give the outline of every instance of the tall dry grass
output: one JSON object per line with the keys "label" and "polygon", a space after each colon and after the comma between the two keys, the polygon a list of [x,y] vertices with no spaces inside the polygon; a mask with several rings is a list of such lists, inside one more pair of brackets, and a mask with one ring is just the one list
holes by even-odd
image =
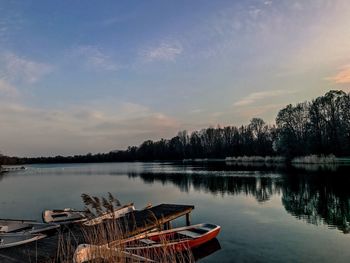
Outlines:
{"label": "tall dry grass", "polygon": [[[154,250],[146,250],[138,251],[131,255],[125,253],[125,239],[130,238],[128,231],[133,224],[125,220],[114,220],[109,219],[98,225],[91,227],[80,226],[74,231],[68,230],[68,232],[60,233],[59,237],[57,253],[56,257],[49,262],[56,263],[60,262],[64,263],[73,262],[74,254],[78,244],[88,244],[93,246],[85,256],[91,260],[85,262],[99,263],[132,262],[159,262],[170,263],[174,262],[185,263],[195,261],[191,250],[187,247],[179,253],[175,248],[167,245],[167,240],[163,238],[160,242],[164,245],[160,249]],[[83,194],[82,197],[86,209],[89,213],[91,217],[97,216],[113,211],[116,206],[120,206],[120,202],[108,192],[108,198],[103,198]],[[156,222],[156,230],[160,230],[163,226]],[[147,233],[138,235],[147,237]]]}
{"label": "tall dry grass", "polygon": [[226,162],[243,163],[282,163],[286,162],[286,158],[285,158],[281,156],[264,156],[266,157],[260,156],[239,156],[237,157],[226,157],[225,160]]}
{"label": "tall dry grass", "polygon": [[293,164],[333,164],[337,163],[337,159],[335,155],[331,154],[329,155],[311,155],[293,158],[291,162]]}

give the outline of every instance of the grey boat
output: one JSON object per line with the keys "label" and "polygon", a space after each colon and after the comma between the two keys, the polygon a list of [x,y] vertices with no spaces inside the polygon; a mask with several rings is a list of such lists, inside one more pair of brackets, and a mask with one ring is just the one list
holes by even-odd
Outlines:
{"label": "grey boat", "polygon": [[1,234],[0,235],[0,249],[6,248],[23,245],[29,243],[42,239],[46,237],[46,235],[42,234],[33,234],[13,233],[3,234],[5,233]]}
{"label": "grey boat", "polygon": [[0,238],[4,234],[16,233],[21,234],[32,234],[47,233],[52,232],[59,228],[60,226],[56,224],[39,223],[39,222],[27,220],[20,220],[4,219],[0,219]]}

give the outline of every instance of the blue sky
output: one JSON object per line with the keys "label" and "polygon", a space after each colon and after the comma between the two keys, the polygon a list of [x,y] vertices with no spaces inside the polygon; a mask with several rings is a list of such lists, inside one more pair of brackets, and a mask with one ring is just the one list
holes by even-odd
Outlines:
{"label": "blue sky", "polygon": [[302,0],[190,1],[30,1],[5,1],[0,1],[0,149],[3,154],[27,156],[104,152],[139,144],[146,139],[156,139],[172,137],[180,130],[186,129],[190,131],[216,125],[239,125],[248,123],[252,117],[261,117],[272,124],[278,110],[287,104],[312,99],[331,89],[350,91],[350,2],[346,0]]}

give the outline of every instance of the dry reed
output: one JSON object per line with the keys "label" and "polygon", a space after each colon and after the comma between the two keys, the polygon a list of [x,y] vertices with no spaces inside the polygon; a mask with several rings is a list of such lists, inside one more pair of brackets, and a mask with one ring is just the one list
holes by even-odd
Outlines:
{"label": "dry reed", "polygon": [[[119,263],[134,262],[162,262],[166,263],[177,262],[182,263],[195,261],[190,249],[186,247],[180,252],[173,247],[168,245],[166,238],[161,238],[161,249],[153,250],[140,250],[130,255],[125,252],[125,239],[130,237],[130,229],[133,233],[133,222],[125,219],[126,218],[117,220],[113,219],[104,220],[103,223],[96,225],[92,227],[80,226],[78,236],[73,235],[72,232],[64,233],[60,233],[57,252],[57,256],[49,262],[56,263],[60,262],[64,263],[73,262],[74,254],[77,245],[83,243],[92,245],[91,249],[82,251],[88,251],[85,256],[92,259],[84,262],[102,263],[121,262]],[[107,212],[112,212],[116,206],[120,206],[120,202],[112,194],[108,193],[108,198],[100,198],[84,194],[82,196],[85,208],[91,218],[102,215]],[[159,224],[155,216],[153,215],[158,230],[162,230],[162,225]],[[147,238],[147,234],[139,234]]]}

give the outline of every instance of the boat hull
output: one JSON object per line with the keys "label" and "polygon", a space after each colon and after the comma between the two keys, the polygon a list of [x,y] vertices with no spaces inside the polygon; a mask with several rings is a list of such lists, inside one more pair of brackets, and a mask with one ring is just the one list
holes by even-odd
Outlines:
{"label": "boat hull", "polygon": [[87,221],[87,217],[86,217],[85,213],[71,209],[65,209],[61,210],[47,210],[43,211],[42,216],[43,222],[48,223],[54,223],[63,225],[64,224],[69,224],[82,222]]}
{"label": "boat hull", "polygon": [[217,237],[220,231],[220,228],[217,229],[207,235],[204,236],[200,238],[196,239],[192,241],[188,241],[188,247],[192,249],[197,247],[203,244],[208,242],[213,239]]}
{"label": "boat hull", "polygon": [[77,211],[73,209],[68,208],[61,210],[47,210],[43,211],[42,216],[44,222],[49,223],[54,223],[62,225],[69,224],[81,223],[85,226],[94,226],[99,224],[108,219],[115,219],[121,217],[130,212],[135,211],[135,206],[131,203],[117,208],[112,212],[106,212],[100,215],[95,218],[90,219],[87,213],[83,211]]}
{"label": "boat hull", "polygon": [[26,235],[20,234],[15,233],[13,234],[0,234],[0,249],[8,248],[22,245],[37,241],[46,237],[46,235],[40,234],[24,234]]}
{"label": "boat hull", "polygon": [[135,255],[150,257],[157,257],[166,251],[179,252],[193,249],[213,239],[220,233],[220,226],[209,224],[200,224],[192,226],[178,228],[170,230],[160,231],[145,233],[122,240],[118,240],[102,245],[80,244],[77,248],[74,254],[74,262],[84,262],[98,258],[110,257],[114,253],[126,252]]}
{"label": "boat hull", "polygon": [[133,204],[127,204],[129,205],[125,205],[114,210],[113,212],[104,214],[95,218],[89,220],[84,222],[83,223],[84,226],[90,226],[88,227],[95,226],[101,224],[104,220],[115,219],[122,217],[131,212],[135,211],[135,208]]}
{"label": "boat hull", "polygon": [[36,234],[43,233],[47,234],[53,232],[55,232],[59,227],[59,225],[55,224],[40,223],[35,221],[17,220],[1,219],[0,222],[0,234],[8,234],[12,233],[25,234]]}
{"label": "boat hull", "polygon": [[[141,250],[162,250],[166,249],[173,250],[179,252],[183,251],[187,249],[193,249],[217,237],[220,231],[221,227],[209,224],[201,224],[199,225],[175,229],[172,231],[170,230],[159,232],[159,234],[151,234],[147,237],[150,242],[155,242],[155,244],[151,244],[142,246],[129,246],[126,244],[125,250],[128,251],[133,252]],[[172,240],[176,234],[182,234],[186,232],[191,229],[197,229],[205,225],[210,225],[215,227],[206,233],[196,236],[198,237],[185,238],[177,240]]]}

